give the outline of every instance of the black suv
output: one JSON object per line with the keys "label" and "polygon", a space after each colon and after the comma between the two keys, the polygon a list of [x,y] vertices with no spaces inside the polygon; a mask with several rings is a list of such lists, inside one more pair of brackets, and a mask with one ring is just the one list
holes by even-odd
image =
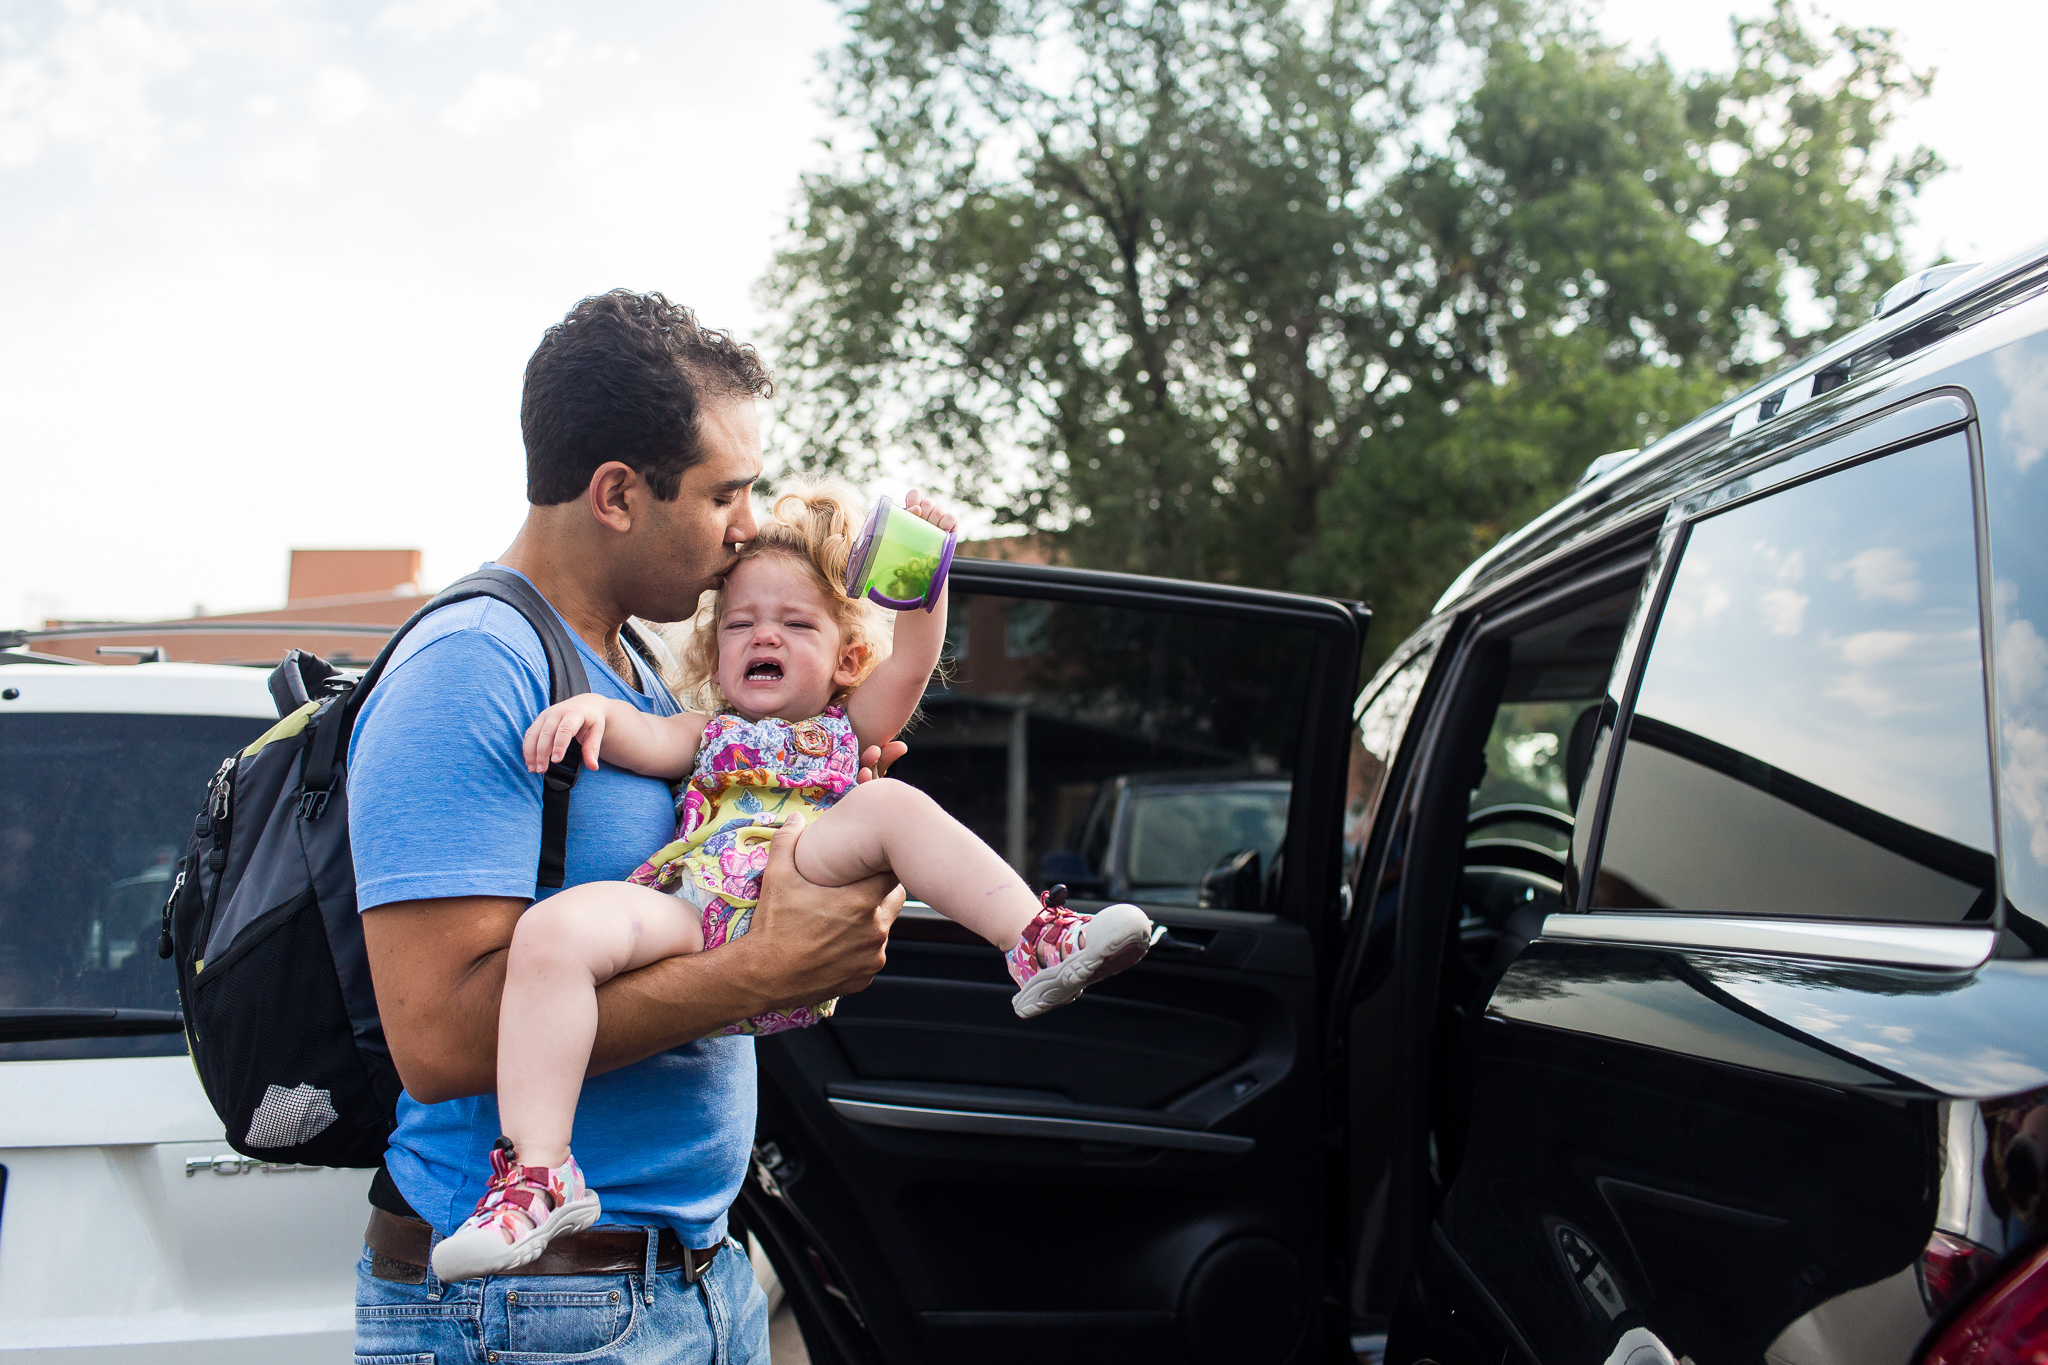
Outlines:
{"label": "black suv", "polygon": [[1355,701],[1365,610],[1335,601],[1008,564],[958,562],[954,667],[900,769],[1033,875],[1075,856],[1067,838],[1132,778],[1284,782],[1284,838],[1247,877],[1242,849],[1222,849],[1198,896],[1146,907],[1170,930],[1143,966],[1043,1020],[1018,1022],[998,956],[930,913],[900,922],[886,972],[819,1029],[764,1040],[756,1173],[739,1214],[772,1254],[818,1362],[1514,1362],[1858,1365],[1979,1359],[1950,1349],[1972,1333],[2036,1360],[2048,1338],[2048,508],[2048,252],[1907,286],[1870,326],[1597,476],[1472,567]]}

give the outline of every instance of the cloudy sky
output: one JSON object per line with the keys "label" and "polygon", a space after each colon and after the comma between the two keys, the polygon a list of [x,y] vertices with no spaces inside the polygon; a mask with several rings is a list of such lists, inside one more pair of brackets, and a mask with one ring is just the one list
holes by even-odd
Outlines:
{"label": "cloudy sky", "polygon": [[[824,161],[814,55],[836,39],[835,9],[821,0],[612,0],[402,0],[381,6],[300,0],[0,0],[0,503],[0,627],[50,616],[137,618],[277,605],[290,546],[423,547],[429,584],[443,583],[502,549],[523,510],[516,410],[521,367],[540,331],[578,296],[617,285],[665,290],[717,325],[760,326],[752,289],[787,222],[799,173]],[[1935,145],[1957,168],[1920,204],[1916,256],[1996,257],[2048,236],[2048,179],[2029,98],[2038,80],[2029,57],[2048,44],[2048,6],[1989,3],[1932,9],[1898,0],[1833,0],[1837,20],[1897,27],[1914,62],[1940,69],[1933,98],[1908,117],[1899,141]],[[1726,13],[1662,0],[1608,0],[1603,24],[1615,40],[1662,49],[1682,68],[1726,63]]]}

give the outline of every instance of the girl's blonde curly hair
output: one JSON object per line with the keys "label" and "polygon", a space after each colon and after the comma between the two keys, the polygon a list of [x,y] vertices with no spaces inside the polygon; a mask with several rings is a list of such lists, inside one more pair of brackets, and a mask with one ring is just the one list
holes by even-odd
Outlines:
{"label": "girl's blonde curly hair", "polygon": [[[849,598],[844,587],[848,561],[867,515],[858,494],[842,481],[821,479],[802,481],[774,499],[754,538],[740,546],[736,563],[766,555],[782,555],[808,566],[845,644],[859,645],[863,653],[854,685],[835,689],[830,702],[837,705],[889,654],[892,633],[884,610],[864,599]],[[724,586],[703,596],[696,616],[676,629],[680,671],[675,687],[684,704],[702,713],[715,714],[731,707],[718,685],[719,625],[727,595]]]}

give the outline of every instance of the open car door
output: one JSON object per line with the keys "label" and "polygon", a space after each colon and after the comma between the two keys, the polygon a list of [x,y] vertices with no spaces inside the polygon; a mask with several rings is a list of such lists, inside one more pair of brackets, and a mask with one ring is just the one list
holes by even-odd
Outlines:
{"label": "open car door", "polygon": [[763,1040],[755,1171],[738,1210],[791,1292],[814,1362],[1277,1362],[1316,1354],[1325,1329],[1326,1144],[1317,1046],[1321,967],[1338,915],[1349,712],[1365,624],[1364,609],[1322,599],[1030,565],[961,560],[953,565],[948,659],[893,774],[924,789],[1006,856],[1036,889],[1065,882],[1077,910],[1130,899],[1169,930],[1142,964],[1051,1015],[1020,1021],[1000,952],[917,905],[897,923],[886,971],[818,1028]]}

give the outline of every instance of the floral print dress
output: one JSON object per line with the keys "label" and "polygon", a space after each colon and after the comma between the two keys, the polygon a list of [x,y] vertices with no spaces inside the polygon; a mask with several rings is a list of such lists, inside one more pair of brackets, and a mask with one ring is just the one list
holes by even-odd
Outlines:
{"label": "floral print dress", "polygon": [[[674,840],[653,854],[628,880],[687,900],[700,909],[705,949],[715,948],[747,932],[759,896],[769,840],[794,808],[810,816],[828,809],[856,783],[859,745],[843,709],[834,705],[818,716],[795,722],[769,717],[753,723],[730,711],[712,718],[705,729],[693,772],[677,796],[678,825]],[[765,1014],[721,1030],[726,1034],[769,1034],[812,1025],[831,1013],[836,1001]]]}

